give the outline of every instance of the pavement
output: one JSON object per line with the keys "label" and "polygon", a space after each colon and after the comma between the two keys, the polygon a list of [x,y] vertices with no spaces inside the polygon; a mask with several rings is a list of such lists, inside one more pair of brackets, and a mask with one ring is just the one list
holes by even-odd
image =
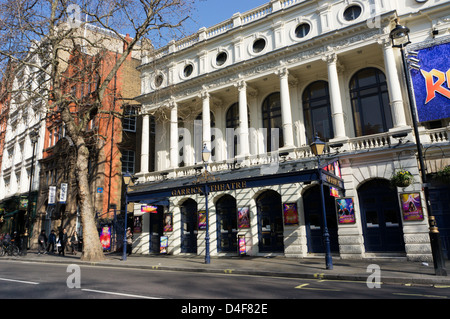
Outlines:
{"label": "pavement", "polygon": [[64,257],[57,254],[39,254],[35,251],[28,251],[27,255],[15,257],[7,256],[0,257],[0,260],[13,260],[31,262],[73,264],[106,267],[135,268],[140,269],[193,272],[200,272],[224,274],[247,275],[332,280],[367,281],[370,275],[370,282],[379,269],[382,284],[398,284],[450,286],[450,261],[446,267],[448,276],[436,276],[433,263],[428,263],[407,261],[406,258],[375,258],[359,260],[342,259],[337,256],[333,256],[333,269],[326,269],[324,257],[290,258],[281,256],[255,257],[251,256],[235,257],[218,257],[212,256],[209,264],[205,264],[204,256],[143,255],[131,255],[124,261],[121,253],[105,253],[105,260],[97,262],[85,261],[81,260],[81,254],[73,255],[67,253]]}

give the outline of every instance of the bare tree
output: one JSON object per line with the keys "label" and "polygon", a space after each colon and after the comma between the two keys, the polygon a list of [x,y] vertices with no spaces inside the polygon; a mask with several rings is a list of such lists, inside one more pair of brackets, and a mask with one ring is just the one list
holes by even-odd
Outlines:
{"label": "bare tree", "polygon": [[[13,63],[18,70],[26,69],[29,77],[35,85],[14,85],[11,94],[24,95],[27,101],[41,101],[41,110],[48,116],[61,119],[75,148],[78,203],[82,220],[84,248],[82,259],[91,261],[102,260],[104,256],[97,232],[89,184],[89,159],[96,147],[100,147],[101,138],[94,138],[86,132],[86,125],[99,114],[106,113],[110,116],[122,116],[112,110],[105,110],[102,106],[107,98],[114,93],[111,84],[118,71],[129,56],[162,40],[168,42],[168,38],[182,34],[182,25],[188,19],[194,0],[88,0],[82,1],[50,0],[0,0],[0,33],[3,40],[0,46],[0,65],[5,71],[8,63]],[[86,88],[88,94],[78,94],[72,89],[76,86]],[[24,108],[31,104],[19,99]]]}

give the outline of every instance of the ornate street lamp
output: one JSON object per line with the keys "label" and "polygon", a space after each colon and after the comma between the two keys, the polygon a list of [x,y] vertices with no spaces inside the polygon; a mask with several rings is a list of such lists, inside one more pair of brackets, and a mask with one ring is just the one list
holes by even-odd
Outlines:
{"label": "ornate street lamp", "polygon": [[322,208],[323,222],[323,236],[325,247],[325,255],[326,269],[333,269],[333,266],[330,245],[330,237],[327,225],[325,203],[323,187],[322,170],[320,162],[320,157],[323,153],[325,146],[325,142],[320,140],[318,134],[316,134],[315,140],[310,146],[312,153],[317,157],[318,163],[318,174],[319,184],[321,195]]}
{"label": "ornate street lamp", "polygon": [[127,249],[127,240],[126,236],[127,230],[127,221],[128,209],[127,211],[128,205],[128,188],[129,186],[133,186],[135,181],[137,178],[132,175],[127,171],[126,173],[123,173],[123,180],[125,187],[125,219],[124,226],[123,247],[123,255],[122,260],[125,261],[127,260],[126,253],[127,255],[126,247]]}
{"label": "ornate street lamp", "polygon": [[28,241],[30,227],[31,207],[31,196],[34,171],[35,146],[38,140],[38,133],[34,130],[30,132],[30,139],[32,146],[32,153],[30,173],[29,191],[28,192],[27,215],[25,221],[25,227],[23,239],[22,244],[22,255],[27,255]]}
{"label": "ornate street lamp", "polygon": [[423,188],[428,215],[430,230],[429,232],[435,271],[435,274],[439,276],[447,276],[447,271],[446,273],[442,249],[442,244],[435,218],[432,214],[431,206],[429,198],[429,191],[422,150],[422,146],[418,129],[416,110],[413,104],[413,98],[410,86],[409,70],[407,60],[406,62],[404,49],[410,42],[409,34],[410,30],[406,27],[401,25],[396,20],[396,26],[390,33],[390,37],[392,42],[392,46],[396,48],[400,48],[401,52],[402,62],[406,79],[406,85],[408,93],[409,103],[412,119],[420,168]]}

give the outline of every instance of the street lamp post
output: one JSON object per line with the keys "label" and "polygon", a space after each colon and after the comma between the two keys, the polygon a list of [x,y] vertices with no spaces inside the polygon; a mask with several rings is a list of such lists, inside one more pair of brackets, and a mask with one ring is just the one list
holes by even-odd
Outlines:
{"label": "street lamp post", "polygon": [[320,162],[320,157],[323,153],[325,145],[325,143],[319,139],[318,135],[316,135],[314,142],[310,145],[312,153],[317,157],[318,161],[318,176],[321,195],[322,208],[323,220],[323,236],[325,247],[325,255],[326,269],[333,270],[333,266],[330,245],[330,237],[327,225],[326,214],[325,201],[323,187],[322,170]]}
{"label": "street lamp post", "polygon": [[31,204],[31,196],[33,179],[34,171],[35,146],[35,143],[36,145],[38,139],[38,135],[36,131],[31,131],[30,134],[30,139],[32,146],[32,153],[30,173],[29,191],[28,193],[27,214],[25,222],[25,226],[24,235],[22,243],[22,255],[27,255],[27,251],[28,241],[30,226]]}
{"label": "street lamp post", "polygon": [[211,155],[211,151],[207,148],[206,144],[205,144],[202,151],[202,159],[204,164],[205,174],[204,186],[205,202],[206,225],[205,244],[205,250],[206,248],[205,257],[205,264],[210,264],[210,248],[209,225],[209,217],[208,200],[209,188],[208,183],[208,179],[207,164],[209,160]]}
{"label": "street lamp post", "polygon": [[133,185],[129,185],[133,183],[135,183],[134,182],[136,178],[133,176],[127,171],[127,172],[123,174],[123,180],[125,187],[125,217],[124,226],[123,247],[123,255],[122,260],[125,261],[127,260],[127,240],[126,236],[127,230],[127,221],[128,209],[127,211],[128,205],[128,187]]}
{"label": "street lamp post", "polygon": [[400,48],[401,52],[402,62],[406,79],[406,84],[408,95],[410,110],[412,115],[412,119],[419,162],[422,182],[429,222],[429,233],[433,258],[435,271],[435,274],[439,276],[447,276],[447,271],[446,273],[442,249],[442,244],[435,218],[433,215],[429,198],[429,191],[423,156],[422,149],[418,127],[416,111],[413,101],[412,91],[410,87],[409,72],[408,65],[405,56],[404,48],[410,43],[409,33],[410,29],[397,23],[396,27],[390,32],[390,36],[393,47]]}

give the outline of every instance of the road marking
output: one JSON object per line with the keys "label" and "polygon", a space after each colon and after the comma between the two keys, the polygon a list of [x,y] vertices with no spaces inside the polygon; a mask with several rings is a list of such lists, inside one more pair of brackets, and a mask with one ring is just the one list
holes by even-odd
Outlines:
{"label": "road marking", "polygon": [[299,289],[314,290],[331,291],[342,291],[339,289],[335,289],[321,288],[317,288],[305,287],[309,285],[310,284],[303,284],[298,286],[297,286],[294,288]]}
{"label": "road marking", "polygon": [[0,280],[5,281],[7,281],[14,282],[28,284],[37,285],[40,283],[27,281],[17,280],[4,278],[0,278]]}
{"label": "road marking", "polygon": [[85,289],[81,289],[82,291],[100,293],[106,294],[117,295],[127,297],[137,298],[148,299],[163,299],[161,298],[153,297],[138,295],[121,293],[104,291],[99,290]]}
{"label": "road marking", "polygon": [[234,269],[225,269],[224,272],[226,274],[232,274],[233,270]]}

